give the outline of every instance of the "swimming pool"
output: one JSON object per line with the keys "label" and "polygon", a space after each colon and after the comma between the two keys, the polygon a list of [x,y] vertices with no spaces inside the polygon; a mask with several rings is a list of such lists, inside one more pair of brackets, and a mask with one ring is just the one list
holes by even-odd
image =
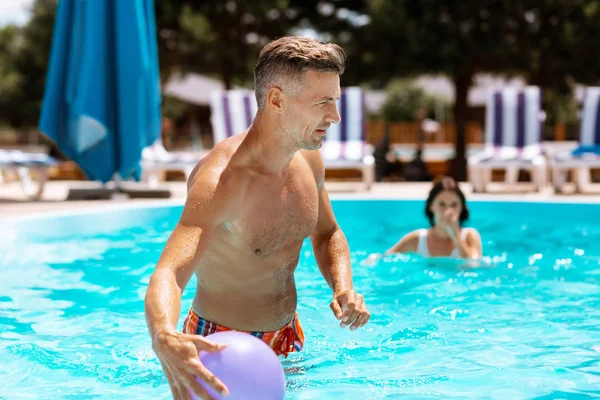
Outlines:
{"label": "swimming pool", "polygon": [[[305,351],[285,359],[289,399],[434,399],[583,399],[600,397],[600,216],[597,205],[471,202],[471,224],[481,230],[485,253],[491,257],[482,268],[471,269],[452,261],[403,256],[387,257],[374,264],[365,261],[371,253],[383,252],[405,232],[425,224],[421,201],[333,201],[334,210],[351,246],[356,289],[365,295],[373,317],[365,329],[354,332],[340,329],[328,307],[331,295],[316,266],[308,241],[303,248],[296,277],[299,294],[299,312],[307,337]],[[182,210],[176,207],[121,209],[87,214],[8,221],[0,224],[0,399],[54,399],[169,398],[169,388],[151,348],[143,313],[143,300],[148,280],[163,245]],[[193,295],[191,283],[185,294],[180,327]]]}

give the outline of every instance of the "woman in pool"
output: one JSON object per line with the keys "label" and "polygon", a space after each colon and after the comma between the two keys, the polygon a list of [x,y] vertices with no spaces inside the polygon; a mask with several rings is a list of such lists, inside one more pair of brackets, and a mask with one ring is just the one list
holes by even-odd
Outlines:
{"label": "woman in pool", "polygon": [[449,257],[473,259],[482,257],[482,247],[480,235],[475,228],[462,228],[464,222],[469,218],[469,213],[464,195],[454,180],[448,176],[434,183],[426,202],[425,213],[431,225],[430,229],[418,229],[407,234],[403,237],[390,249],[385,253],[417,253],[425,257]]}

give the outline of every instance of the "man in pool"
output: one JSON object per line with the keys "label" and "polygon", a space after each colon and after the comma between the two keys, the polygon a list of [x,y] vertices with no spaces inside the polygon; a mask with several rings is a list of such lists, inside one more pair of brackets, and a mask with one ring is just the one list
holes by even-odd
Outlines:
{"label": "man in pool", "polygon": [[[200,350],[214,352],[224,349],[203,337],[222,330],[236,330],[251,333],[266,342],[279,356],[302,349],[304,337],[296,312],[297,298],[294,275],[303,241],[309,235],[320,271],[334,294],[330,306],[341,327],[354,330],[366,324],[370,317],[364,299],[353,288],[349,251],[345,236],[336,221],[324,184],[324,166],[319,151],[329,126],[341,120],[335,101],[340,97],[340,76],[345,69],[346,56],[340,47],[306,38],[285,37],[269,43],[261,50],[255,70],[255,87],[258,111],[249,129],[220,143],[197,165],[188,182],[188,195],[180,220],[168,240],[149,283],[145,303],[145,312],[154,350],[159,358],[175,399],[188,398],[190,389],[203,399],[211,398],[196,381],[197,376],[218,392],[227,393],[226,387],[201,364],[197,355]],[[183,289],[195,273],[197,277],[195,298],[184,323],[183,334],[176,331]]]}

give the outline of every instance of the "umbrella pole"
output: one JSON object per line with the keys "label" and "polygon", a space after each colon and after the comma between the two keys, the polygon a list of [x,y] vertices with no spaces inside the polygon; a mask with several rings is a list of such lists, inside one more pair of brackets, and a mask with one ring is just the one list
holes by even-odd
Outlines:
{"label": "umbrella pole", "polygon": [[114,187],[114,191],[112,195],[111,194],[111,199],[116,200],[120,199],[127,198],[129,197],[126,192],[122,185],[123,181],[119,174],[115,173],[113,176]]}

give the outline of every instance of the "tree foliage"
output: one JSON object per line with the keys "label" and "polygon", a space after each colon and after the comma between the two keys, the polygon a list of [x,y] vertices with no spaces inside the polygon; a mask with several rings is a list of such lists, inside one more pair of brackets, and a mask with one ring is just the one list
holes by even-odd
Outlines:
{"label": "tree foliage", "polygon": [[362,32],[352,44],[356,52],[362,49],[361,66],[366,80],[379,87],[394,77],[423,73],[444,74],[453,81],[455,92],[454,116],[457,130],[455,177],[462,180],[466,177],[465,146],[465,127],[467,112],[467,94],[475,74],[479,72],[523,75],[529,83],[541,86],[544,91],[565,92],[573,80],[586,84],[598,83],[597,73],[600,59],[597,55],[600,44],[590,38],[597,37],[600,27],[600,10],[596,0],[574,0],[568,4],[554,0],[520,1],[508,0],[456,1],[449,0],[371,0],[368,11],[372,23],[361,28]]}
{"label": "tree foliage", "polygon": [[223,81],[229,89],[233,84],[252,85],[253,71],[260,49],[270,40],[306,29],[313,29],[323,34],[327,39],[344,42],[350,40],[359,10],[365,9],[365,0],[344,0],[327,3],[315,0],[264,0],[260,1],[240,0],[185,1],[181,0],[156,0],[157,23],[159,35],[159,49],[163,78],[168,77],[173,70],[197,72],[215,76]]}
{"label": "tree foliage", "polygon": [[31,18],[28,24],[23,27],[9,25],[0,29],[0,121],[17,128],[37,125],[44,92],[44,84],[49,57],[56,4],[56,0],[35,0],[32,5],[31,12]]}
{"label": "tree foliage", "polygon": [[[458,158],[454,175],[464,179],[464,129],[467,113],[467,94],[475,74],[481,72],[523,76],[529,83],[542,86],[548,113],[557,112],[550,120],[566,120],[573,107],[569,95],[573,81],[588,85],[598,84],[600,42],[594,39],[600,35],[600,4],[595,0],[572,0],[568,2],[553,0],[516,1],[510,0],[453,1],[448,0],[264,0],[155,0],[155,7],[161,75],[163,84],[173,72],[197,72],[219,78],[229,87],[238,84],[251,87],[254,66],[261,47],[270,40],[288,34],[316,34],[324,40],[339,43],[349,56],[348,68],[342,79],[342,85],[363,85],[381,89],[397,78],[408,78],[422,73],[446,75],[454,82],[455,94],[453,113],[457,127],[456,153]],[[7,26],[0,29],[0,121],[16,127],[36,126],[42,101],[57,0],[34,0],[30,22],[23,27]],[[569,106],[554,106],[558,102]]]}

